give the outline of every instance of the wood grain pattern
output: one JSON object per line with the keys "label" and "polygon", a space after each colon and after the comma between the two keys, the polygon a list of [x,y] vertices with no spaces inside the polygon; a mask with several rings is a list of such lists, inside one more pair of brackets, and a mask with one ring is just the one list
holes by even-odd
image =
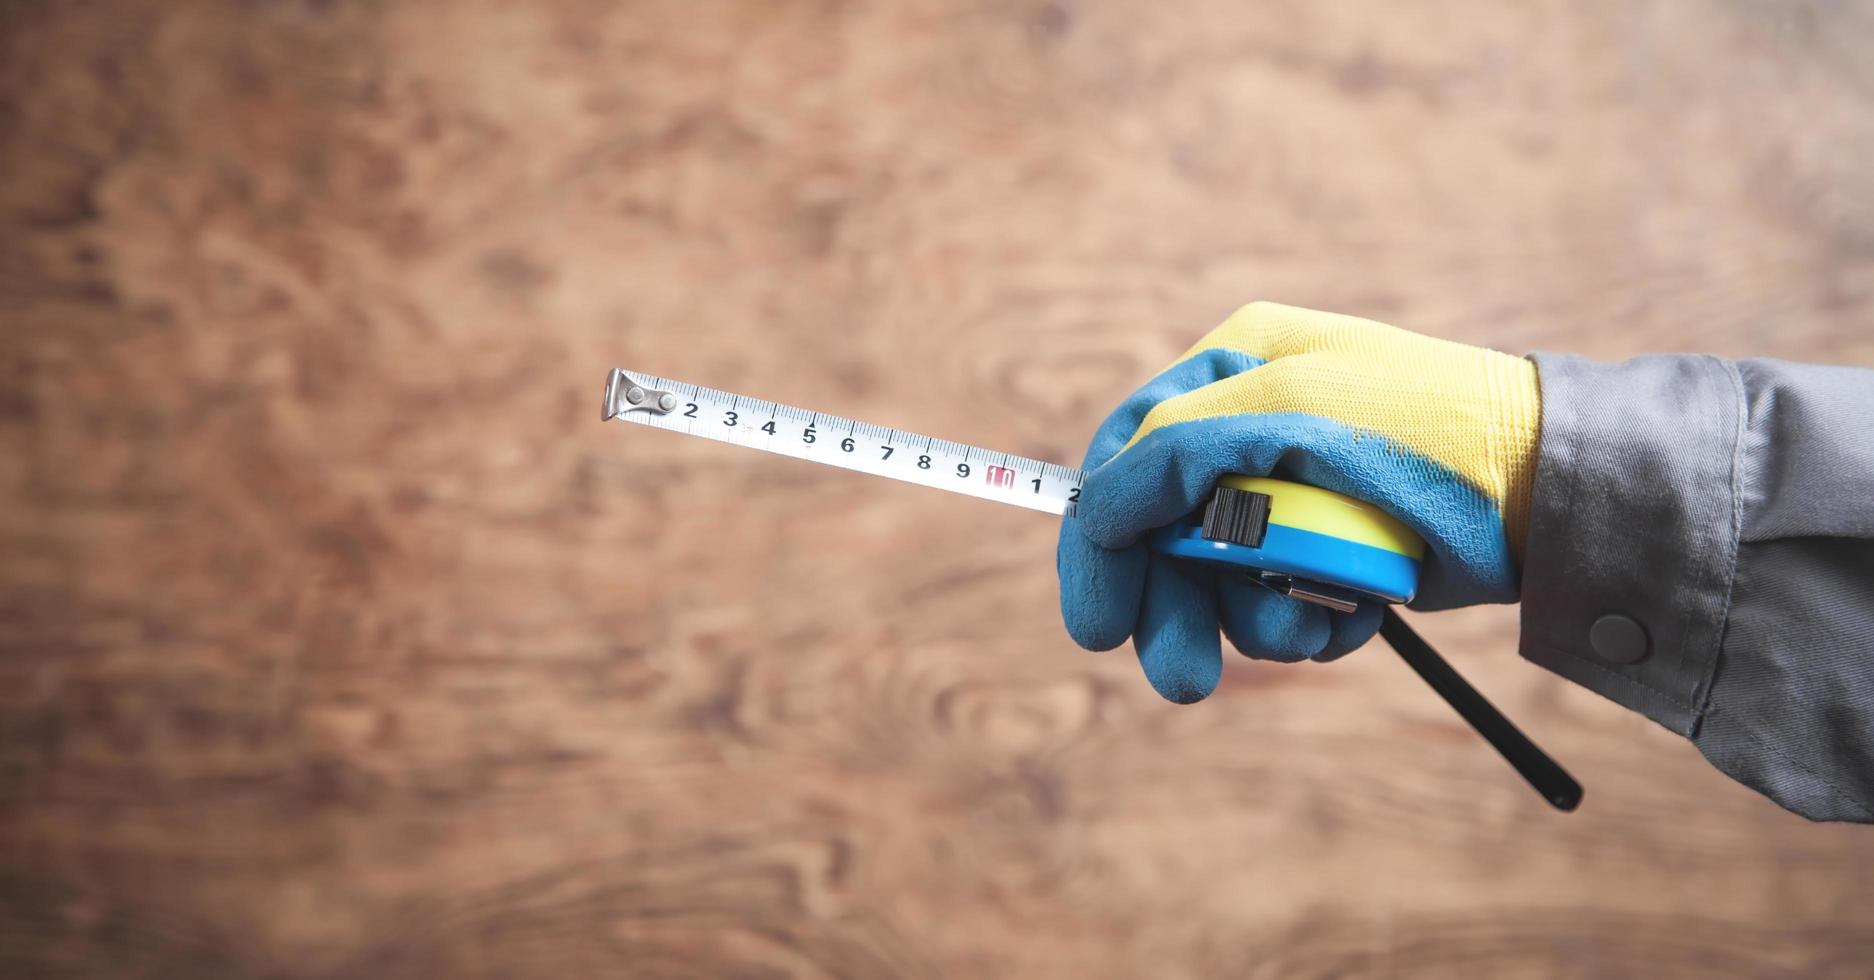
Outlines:
{"label": "wood grain pattern", "polygon": [[1662,977],[1874,975],[1874,839],[1863,829],[1809,825],[1721,778],[1675,736],[1517,660],[1513,608],[1420,617],[1416,624],[1590,788],[1581,814],[1553,816],[1390,655],[1368,653],[1329,667],[1231,663],[1215,699],[1181,709],[1151,695],[1129,653],[1074,650],[1056,618],[1049,520],[596,420],[602,374],[615,363],[1066,462],[1115,399],[1241,302],[1259,297],[1361,313],[1466,342],[1614,357],[1671,348],[1874,364],[1874,7],[1864,3],[1317,3],[770,2],[0,3],[0,964],[10,976]]}

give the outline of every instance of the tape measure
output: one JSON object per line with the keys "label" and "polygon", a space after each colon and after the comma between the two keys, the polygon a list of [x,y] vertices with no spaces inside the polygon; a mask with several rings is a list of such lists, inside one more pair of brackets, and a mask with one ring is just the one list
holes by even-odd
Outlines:
{"label": "tape measure", "polygon": [[[1074,516],[1086,474],[1083,470],[616,368],[607,378],[602,419],[618,419],[1057,515]],[[1363,598],[1403,604],[1414,597],[1424,545],[1405,525],[1371,504],[1314,487],[1266,477],[1227,476],[1198,512],[1151,535],[1151,547],[1166,554],[1243,571],[1280,593],[1341,611],[1352,611]]]}
{"label": "tape measure", "polygon": [[[626,421],[1063,516],[1075,515],[1086,472],[1076,469],[650,375],[613,368],[606,381],[602,419]],[[1270,477],[1224,476],[1198,511],[1150,535],[1151,546],[1161,553],[1241,572],[1281,594],[1348,613],[1364,599],[1401,604],[1414,598],[1425,545],[1409,528],[1373,505],[1318,488]],[[1380,633],[1408,664],[1470,723],[1552,805],[1567,812],[1579,804],[1582,788],[1460,676],[1389,607],[1382,616]]]}

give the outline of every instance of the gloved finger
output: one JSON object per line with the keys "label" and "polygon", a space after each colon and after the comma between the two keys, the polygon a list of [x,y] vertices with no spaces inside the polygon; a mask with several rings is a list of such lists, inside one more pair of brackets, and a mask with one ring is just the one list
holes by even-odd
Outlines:
{"label": "gloved finger", "polygon": [[[1280,367],[1279,363],[1262,365],[1153,403],[1142,415],[1128,440],[1115,449],[1115,456],[1089,475],[1082,489],[1079,514],[1091,539],[1110,548],[1130,543],[1147,531],[1168,524],[1195,509],[1223,474],[1267,475],[1289,447],[1301,441],[1350,443],[1352,433],[1336,423],[1314,416],[1237,412],[1237,403],[1266,387],[1260,377]],[[1228,351],[1210,350],[1193,355],[1194,361],[1228,356]],[[1330,427],[1332,440],[1308,430]]]}
{"label": "gloved finger", "polygon": [[[1161,401],[1148,410],[1128,444],[1087,480],[1080,499],[1089,538],[1110,547],[1129,542],[1148,529],[1167,524],[1196,508],[1222,474],[1266,475],[1285,462],[1295,478],[1327,489],[1368,499],[1398,516],[1411,512],[1407,501],[1390,498],[1436,483],[1467,491],[1467,501],[1481,501],[1481,497],[1418,455],[1405,452],[1374,432],[1359,430],[1336,417],[1294,410],[1293,405],[1308,399],[1297,391],[1310,379],[1303,356],[1268,363]],[[1376,397],[1361,391],[1359,400]]]}
{"label": "gloved finger", "polygon": [[1267,413],[1242,406],[1264,404],[1274,390],[1288,387],[1284,365],[1304,358],[1273,362],[1163,402],[1147,413],[1138,439],[1089,475],[1081,493],[1080,514],[1086,536],[1108,548],[1123,545],[1196,509],[1223,474],[1267,475],[1280,469],[1283,477],[1371,502],[1404,522],[1426,542],[1428,550],[1414,609],[1436,609],[1485,601],[1513,601],[1517,592],[1513,571],[1506,559],[1506,534],[1498,506],[1454,472],[1386,438],[1319,415],[1289,412]]}
{"label": "gloved finger", "polygon": [[1364,645],[1377,633],[1385,607],[1383,603],[1363,599],[1353,613],[1331,613],[1331,634],[1324,646],[1311,658],[1324,663],[1335,660]]}
{"label": "gloved finger", "polygon": [[1333,628],[1329,610],[1278,593],[1244,576],[1227,574],[1218,585],[1219,617],[1224,634],[1241,653],[1252,658],[1285,662],[1296,662],[1316,657],[1330,642]]}
{"label": "gloved finger", "polygon": [[1241,416],[1190,422],[1156,430],[1090,474],[1081,491],[1079,517],[1087,537],[1110,548],[1133,542],[1149,530],[1169,524],[1196,509],[1212,490],[1218,477],[1230,473],[1252,476],[1267,475],[1286,449],[1306,436],[1299,429],[1308,424],[1333,424],[1292,416]]}
{"label": "gloved finger", "polygon": [[[1084,519],[1064,518],[1056,551],[1063,620],[1072,639],[1089,650],[1107,650],[1122,644],[1138,622],[1146,574],[1147,552],[1144,546],[1127,541],[1106,548],[1086,537]],[[1255,367],[1263,362],[1240,351],[1217,350],[1186,358],[1171,366],[1126,398],[1099,428],[1088,449],[1085,466],[1098,467],[1120,449],[1153,406],[1175,395]]]}
{"label": "gloved finger", "polygon": [[1147,562],[1145,586],[1134,642],[1148,682],[1165,698],[1176,703],[1192,703],[1209,695],[1216,688],[1221,672],[1221,653],[1216,606],[1216,573],[1202,565],[1155,555]]}
{"label": "gloved finger", "polygon": [[1168,367],[1131,394],[1104,420],[1091,441],[1083,462],[1083,468],[1099,467],[1113,457],[1132,437],[1147,414],[1160,403],[1251,369],[1265,362],[1243,351],[1219,349],[1195,352]]}
{"label": "gloved finger", "polygon": [[1135,544],[1117,549],[1106,549],[1086,538],[1077,520],[1069,518],[1062,522],[1057,550],[1057,572],[1059,577],[1061,611],[1068,633],[1077,644],[1088,650],[1110,650],[1122,644],[1138,622],[1149,554],[1145,544]]}

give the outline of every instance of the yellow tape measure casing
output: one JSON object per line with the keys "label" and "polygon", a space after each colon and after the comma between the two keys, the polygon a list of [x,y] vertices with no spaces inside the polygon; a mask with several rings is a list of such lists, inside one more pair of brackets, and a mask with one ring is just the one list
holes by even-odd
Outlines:
{"label": "yellow tape measure casing", "polygon": [[1372,504],[1316,487],[1275,478],[1226,475],[1218,480],[1219,486],[1263,494],[1270,498],[1269,523],[1325,535],[1419,559],[1424,558],[1424,542],[1406,525]]}

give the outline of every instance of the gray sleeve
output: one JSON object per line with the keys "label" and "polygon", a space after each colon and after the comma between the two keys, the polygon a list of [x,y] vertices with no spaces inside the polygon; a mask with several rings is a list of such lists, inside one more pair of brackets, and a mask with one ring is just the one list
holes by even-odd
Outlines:
{"label": "gray sleeve", "polygon": [[1542,397],[1542,435],[1522,587],[1522,655],[1688,737],[1718,769],[1810,819],[1874,822],[1874,371],[1763,360],[1733,361],[1701,356],[1649,356],[1609,365],[1566,355],[1536,354]]}

